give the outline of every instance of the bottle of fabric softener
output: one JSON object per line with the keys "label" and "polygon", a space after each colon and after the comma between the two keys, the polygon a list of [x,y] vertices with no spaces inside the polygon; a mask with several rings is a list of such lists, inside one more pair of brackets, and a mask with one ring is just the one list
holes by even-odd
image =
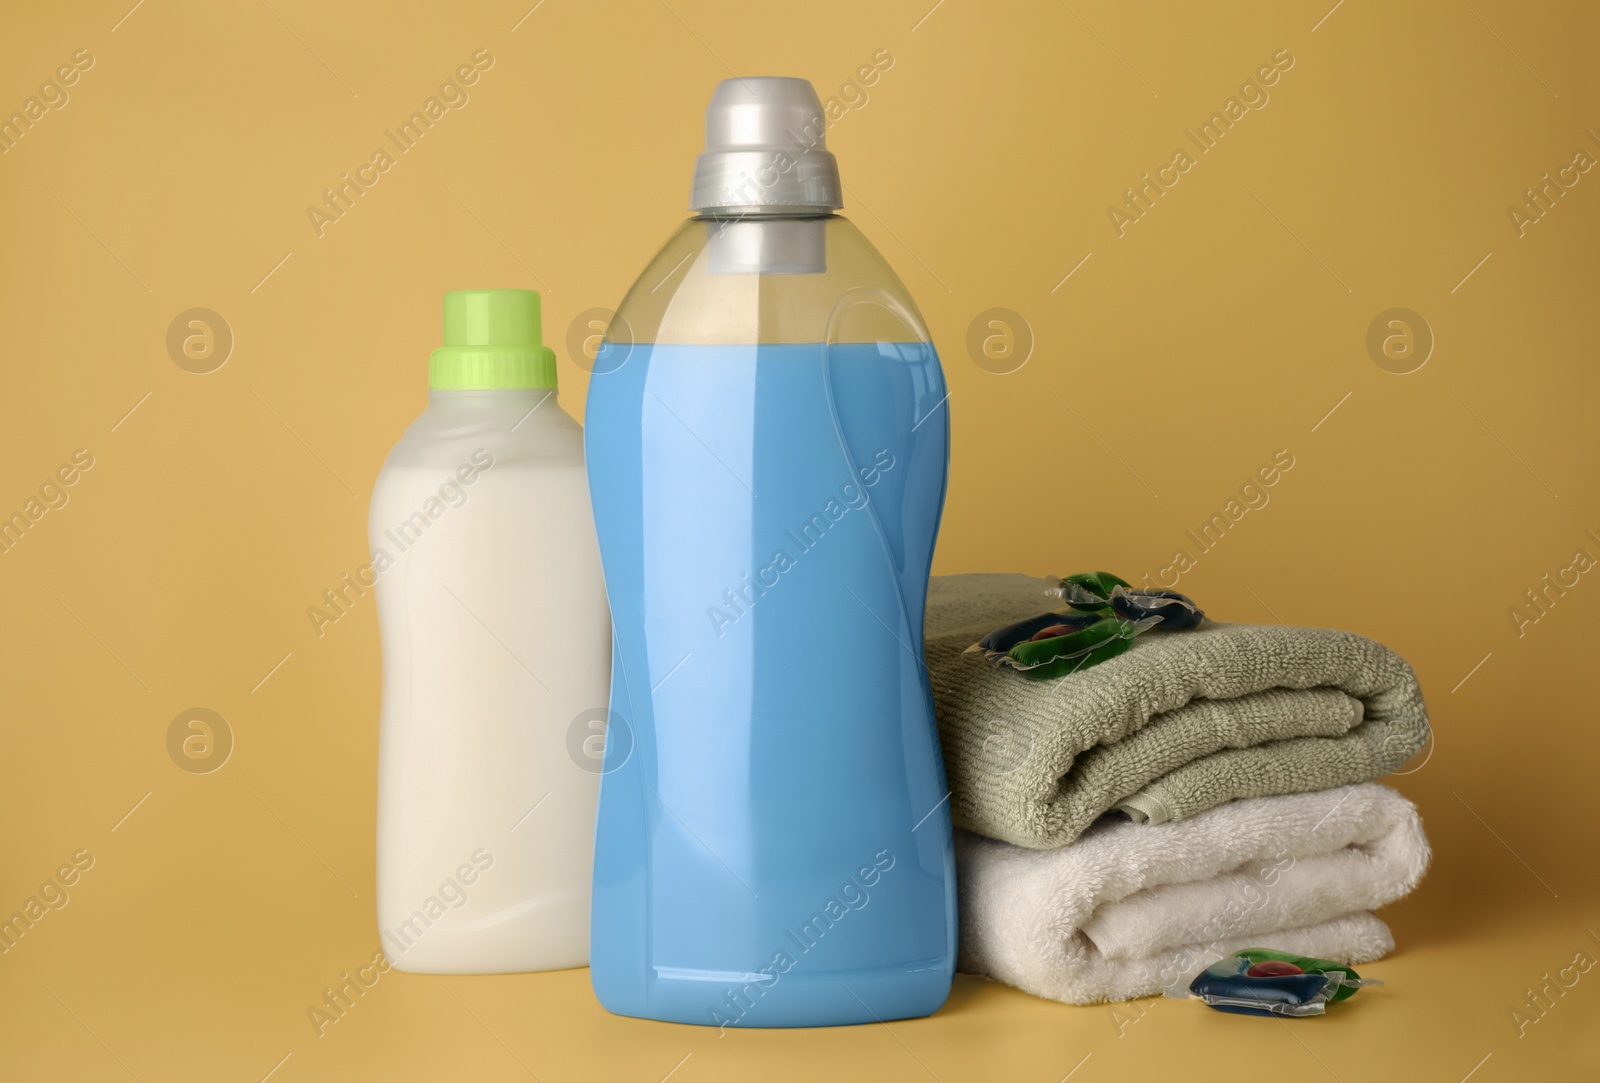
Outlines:
{"label": "bottle of fabric softener", "polygon": [[951,828],[931,693],[922,658],[924,600],[947,481],[949,403],[939,360],[917,309],[891,268],[839,210],[842,190],[816,92],[800,78],[725,80],[714,92],[692,190],[692,217],[674,234],[627,295],[597,354],[585,418],[589,478],[614,629],[611,706],[598,818],[590,953],[593,985],[604,1007],[621,1014],[687,1023],[767,1027],[850,1024],[931,1014],[947,999],[954,967],[957,932]]}
{"label": "bottle of fabric softener", "polygon": [[429,358],[429,404],[392,450],[376,481],[369,521],[383,659],[377,834],[377,917],[383,950],[396,970],[426,973],[486,973],[578,967],[587,963],[593,824],[601,762],[588,754],[604,716],[610,654],[609,621],[584,469],[581,428],[557,403],[555,356],[542,344],[539,297],[533,290],[460,290],[444,295],[444,343]]}

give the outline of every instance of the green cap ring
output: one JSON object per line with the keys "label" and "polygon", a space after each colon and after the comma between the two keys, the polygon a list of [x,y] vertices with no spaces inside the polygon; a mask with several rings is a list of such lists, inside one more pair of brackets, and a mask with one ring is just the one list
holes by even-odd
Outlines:
{"label": "green cap ring", "polygon": [[429,389],[438,390],[556,389],[557,383],[554,352],[542,344],[540,297],[537,291],[525,289],[450,290],[443,298],[443,344],[431,353],[429,363]]}

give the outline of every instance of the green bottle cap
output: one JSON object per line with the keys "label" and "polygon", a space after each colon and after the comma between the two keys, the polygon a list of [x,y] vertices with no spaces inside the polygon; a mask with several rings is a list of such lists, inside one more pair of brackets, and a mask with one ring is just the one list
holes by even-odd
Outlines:
{"label": "green bottle cap", "polygon": [[429,389],[448,390],[551,389],[557,387],[555,354],[542,344],[540,297],[536,291],[524,289],[485,289],[447,291],[443,301],[443,345],[431,352],[429,364]]}

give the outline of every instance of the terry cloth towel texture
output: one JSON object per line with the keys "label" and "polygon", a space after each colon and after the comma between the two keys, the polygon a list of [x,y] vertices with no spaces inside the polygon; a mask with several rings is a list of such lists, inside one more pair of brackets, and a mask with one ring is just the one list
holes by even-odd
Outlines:
{"label": "terry cloth towel texture", "polygon": [[966,832],[956,833],[960,937],[958,970],[993,978],[1040,996],[1076,1004],[1128,999],[1183,988],[1203,967],[1243,947],[1262,946],[1354,965],[1378,959],[1394,948],[1389,929],[1370,910],[1407,894],[1421,878],[1431,856],[1419,817],[1407,799],[1381,784],[1364,784],[1316,793],[1258,798],[1229,803],[1185,820],[1154,826],[1122,821],[1102,821],[1071,846],[1045,851],[1021,848]]}
{"label": "terry cloth towel texture", "polygon": [[1156,824],[1189,817],[1234,799],[1314,791],[1375,780],[1399,768],[1425,745],[1430,729],[1422,696],[1410,666],[1394,653],[1367,638],[1335,630],[1211,623],[1184,632],[1141,634],[1127,652],[1086,670],[1042,681],[991,664],[966,649],[994,628],[1052,608],[1051,581],[1015,574],[971,574],[933,578],[926,613],[926,660],[933,689],[955,825],[1018,845],[1043,849],[1069,844],[1105,812],[1115,809],[1138,821]]}

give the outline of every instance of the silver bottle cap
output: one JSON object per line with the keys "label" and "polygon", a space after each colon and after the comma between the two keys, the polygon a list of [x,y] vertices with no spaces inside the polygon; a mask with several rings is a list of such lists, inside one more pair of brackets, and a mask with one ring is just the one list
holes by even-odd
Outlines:
{"label": "silver bottle cap", "polygon": [[836,159],[825,146],[826,122],[819,97],[806,79],[782,77],[748,77],[725,80],[716,87],[706,113],[706,147],[697,159],[689,208],[702,213],[737,215],[826,214],[843,207]]}

